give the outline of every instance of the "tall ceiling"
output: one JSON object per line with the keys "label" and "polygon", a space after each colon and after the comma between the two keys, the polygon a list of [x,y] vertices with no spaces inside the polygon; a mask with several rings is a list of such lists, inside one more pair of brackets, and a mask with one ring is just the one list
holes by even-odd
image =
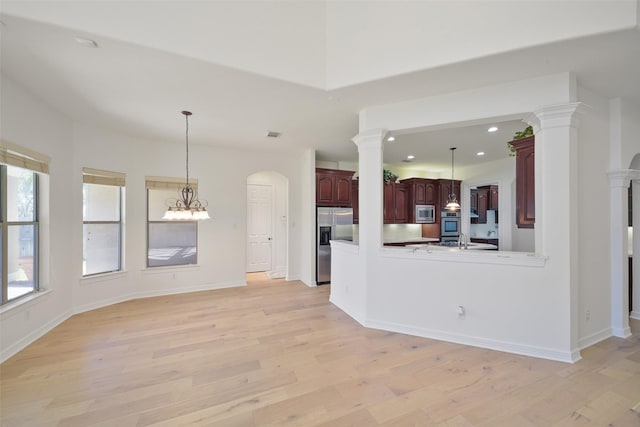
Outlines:
{"label": "tall ceiling", "polygon": [[[358,112],[368,107],[561,72],[574,72],[580,85],[608,98],[624,97],[640,105],[640,37],[637,0],[587,1],[552,1],[563,8],[543,22],[536,18],[544,3],[537,0],[502,2],[448,2],[459,9],[443,9],[443,2],[349,2],[333,1],[283,2],[275,1],[118,1],[37,1],[0,3],[0,65],[2,73],[76,121],[96,125],[145,139],[183,143],[184,119],[179,111],[187,109],[195,113],[190,120],[190,142],[244,150],[298,150],[315,148],[319,160],[357,161],[357,151],[350,139],[358,133]],[[416,155],[413,166],[437,169],[450,165],[449,147],[454,142],[462,165],[506,156],[504,145],[520,122],[500,123],[501,131],[489,136],[483,126],[399,136],[396,143],[385,147],[385,162],[401,165],[408,154]],[[96,41],[97,49],[78,42],[78,38]],[[480,143],[488,154],[483,159],[475,156]],[[529,18],[523,23],[515,11],[526,11]],[[267,131],[282,132],[279,138],[266,138]],[[428,21],[412,18],[411,13],[428,17]],[[473,12],[472,16],[460,15],[460,10]],[[609,6],[601,10],[592,5]]]}

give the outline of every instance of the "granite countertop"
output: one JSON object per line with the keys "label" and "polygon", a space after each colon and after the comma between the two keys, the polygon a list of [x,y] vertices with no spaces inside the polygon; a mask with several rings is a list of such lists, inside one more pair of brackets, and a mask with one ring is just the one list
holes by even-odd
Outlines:
{"label": "granite countertop", "polygon": [[416,238],[392,239],[386,239],[382,242],[385,244],[389,244],[406,243],[408,244],[413,243],[425,243],[438,242],[441,240],[437,238],[421,237],[420,238]]}
{"label": "granite countertop", "polygon": [[467,247],[466,249],[460,248],[456,245],[457,246],[443,246],[427,244],[407,245],[406,247],[416,251],[418,249],[423,250],[434,250],[454,252],[464,251],[471,250],[494,250],[498,248],[496,245],[481,243],[468,243]]}

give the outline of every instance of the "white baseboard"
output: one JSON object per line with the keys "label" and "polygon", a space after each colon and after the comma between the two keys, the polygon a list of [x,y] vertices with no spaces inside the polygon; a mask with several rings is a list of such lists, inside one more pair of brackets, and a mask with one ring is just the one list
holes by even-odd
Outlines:
{"label": "white baseboard", "polygon": [[129,299],[145,298],[150,297],[172,295],[195,292],[237,287],[246,286],[246,282],[217,282],[219,283],[208,284],[186,287],[164,289],[145,291],[134,292]]}
{"label": "white baseboard", "polygon": [[400,324],[376,320],[367,319],[366,325],[371,328],[417,336],[460,344],[483,348],[528,356],[570,363],[574,363],[581,359],[579,350],[566,351],[562,350],[530,346],[521,344],[463,335]]}
{"label": "white baseboard", "polygon": [[223,283],[208,284],[188,287],[174,288],[146,291],[133,292],[125,295],[121,295],[116,297],[94,302],[80,306],[74,307],[73,314],[79,314],[88,311],[131,300],[135,299],[171,295],[194,292],[211,290],[242,286],[246,286],[246,283],[240,282],[221,282]]}
{"label": "white baseboard", "polygon": [[358,311],[353,309],[346,304],[340,301],[334,297],[330,296],[329,301],[334,305],[344,312],[363,326],[368,327],[366,320],[366,316]]}
{"label": "white baseboard", "polygon": [[126,295],[121,295],[117,297],[102,300],[74,307],[71,313],[74,315],[97,309],[105,307],[111,305],[127,301],[133,299],[130,293]]}
{"label": "white baseboard", "polygon": [[21,339],[1,351],[0,356],[0,363],[2,363],[25,348],[32,343],[72,316],[71,311],[65,311],[65,312],[23,337]]}
{"label": "white baseboard", "polygon": [[275,279],[285,278],[286,276],[286,267],[284,266],[277,266],[272,269],[273,270],[267,271],[268,278]]}
{"label": "white baseboard", "polygon": [[580,349],[584,349],[604,340],[612,336],[612,332],[611,328],[606,328],[602,330],[594,333],[588,336],[581,338],[578,343]]}
{"label": "white baseboard", "polygon": [[629,327],[628,326],[624,328],[619,328],[615,327],[611,329],[612,331],[613,336],[615,336],[621,338],[627,338],[631,336],[632,335]]}
{"label": "white baseboard", "polygon": [[633,319],[640,320],[640,311],[634,310],[630,313],[629,317]]}

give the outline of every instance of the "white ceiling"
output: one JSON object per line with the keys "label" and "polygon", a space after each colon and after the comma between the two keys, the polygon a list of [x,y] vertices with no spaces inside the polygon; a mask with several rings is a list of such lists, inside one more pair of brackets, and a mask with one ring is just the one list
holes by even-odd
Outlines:
{"label": "white ceiling", "polygon": [[[192,57],[187,43],[182,54],[179,45],[172,46],[172,52],[112,38],[91,32],[91,28],[73,29],[47,22],[47,14],[39,14],[29,1],[22,14],[38,20],[8,14],[2,9],[0,65],[3,73],[75,120],[94,124],[142,138],[183,143],[184,119],[179,111],[187,109],[195,113],[190,120],[190,142],[246,150],[289,150],[316,149],[318,160],[357,161],[357,151],[350,139],[358,133],[358,112],[367,107],[566,71],[574,72],[582,86],[610,98],[623,96],[640,105],[640,32],[635,28],[511,51],[332,90],[325,90],[311,84],[318,81],[317,74],[302,84],[250,72]],[[465,165],[479,160],[474,154],[481,149],[487,153],[483,162],[505,154],[504,147],[515,129],[524,128],[521,122],[498,124],[501,131],[488,135],[485,126],[446,130],[417,135],[399,135],[397,143],[385,147],[385,163],[406,165],[400,161],[410,153],[416,156],[415,165],[424,162],[430,168],[450,167],[450,146],[456,146],[456,164]],[[106,10],[96,8],[89,22],[102,22],[103,26],[125,26],[133,39],[136,32],[158,31],[158,26],[124,19],[98,19]],[[314,55],[324,55],[311,31],[301,29],[301,42],[313,45],[305,50],[289,40],[287,48],[300,51],[314,64]],[[189,23],[180,21],[165,31],[182,35],[179,40],[191,40],[202,45],[201,34],[189,28]],[[74,15],[73,2],[55,2],[59,16]],[[96,40],[99,49],[84,48],[74,41],[78,35]],[[265,138],[268,130],[283,132],[279,139]],[[263,58],[270,57],[264,43],[258,43]],[[312,27],[318,24],[306,14],[305,23]],[[136,2],[151,10],[150,2]],[[247,52],[237,51],[238,61]],[[224,46],[224,41],[216,40],[216,46]],[[208,21],[200,16],[199,25]],[[82,13],[92,13],[86,6]],[[127,2],[114,2],[120,7]]]}

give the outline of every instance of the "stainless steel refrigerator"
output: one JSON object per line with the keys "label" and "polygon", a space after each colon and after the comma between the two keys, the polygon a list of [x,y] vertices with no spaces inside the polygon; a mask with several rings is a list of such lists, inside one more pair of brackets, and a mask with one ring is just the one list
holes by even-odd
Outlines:
{"label": "stainless steel refrigerator", "polygon": [[317,252],[316,275],[316,285],[330,283],[331,277],[331,253],[330,240],[353,240],[353,210],[349,208],[317,207],[317,225],[316,242]]}

